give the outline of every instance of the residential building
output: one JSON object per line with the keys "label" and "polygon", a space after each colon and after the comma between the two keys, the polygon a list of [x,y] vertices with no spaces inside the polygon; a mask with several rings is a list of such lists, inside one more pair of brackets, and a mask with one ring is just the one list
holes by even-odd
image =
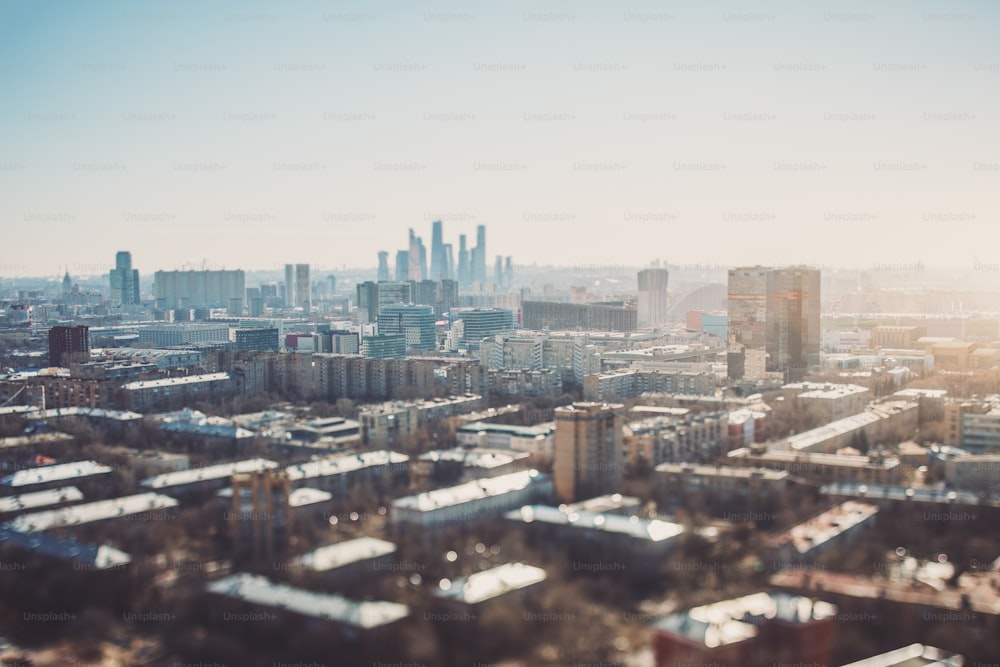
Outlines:
{"label": "residential building", "polygon": [[554,473],[556,494],[560,502],[567,503],[588,497],[617,492],[622,482],[624,470],[623,453],[623,419],[624,405],[588,402],[582,402],[554,409],[555,428],[554,441]]}
{"label": "residential building", "polygon": [[810,519],[765,542],[765,549],[773,555],[775,564],[772,569],[777,570],[787,565],[812,562],[822,553],[831,548],[845,548],[856,542],[861,533],[874,527],[879,508],[873,504],[849,500]]}
{"label": "residential building", "polygon": [[55,326],[49,329],[48,333],[49,349],[49,366],[54,367],[67,367],[71,363],[80,363],[90,361],[90,346],[89,327],[80,325],[78,326]]}
{"label": "residential building", "polygon": [[669,305],[668,288],[668,270],[663,268],[652,268],[638,271],[638,295],[637,326],[642,327],[658,326],[666,323]]}
{"label": "residential building", "polygon": [[459,311],[453,315],[462,322],[463,330],[462,345],[468,349],[473,350],[479,349],[480,343],[483,339],[492,336],[512,333],[514,329],[513,311],[495,308],[493,309],[479,309]]}
{"label": "residential building", "polygon": [[535,330],[572,330],[628,332],[635,331],[637,327],[637,309],[630,306],[602,304],[579,304],[539,301],[523,301],[522,306],[523,328]]}
{"label": "residential building", "polygon": [[312,304],[310,273],[310,264],[285,264],[285,306],[290,309],[302,308],[306,316],[311,312]]}

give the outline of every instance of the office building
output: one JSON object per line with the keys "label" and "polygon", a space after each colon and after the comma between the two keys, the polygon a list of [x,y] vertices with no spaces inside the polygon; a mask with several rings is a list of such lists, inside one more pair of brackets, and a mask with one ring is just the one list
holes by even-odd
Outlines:
{"label": "office building", "polygon": [[463,335],[462,344],[469,349],[478,349],[480,343],[483,339],[491,336],[512,333],[514,328],[513,317],[513,312],[510,310],[494,308],[495,309],[480,309],[461,311],[456,314],[456,318],[463,322]]}
{"label": "office building", "polygon": [[310,314],[312,305],[310,274],[310,264],[285,264],[285,304],[288,309],[302,308],[305,314]]}
{"label": "office building", "polygon": [[116,255],[116,263],[115,268],[111,270],[109,275],[110,285],[110,300],[112,305],[119,306],[135,305],[140,304],[139,275],[137,270],[133,269],[131,255],[129,251],[119,251]]}
{"label": "office building", "polygon": [[246,295],[245,272],[241,270],[189,270],[187,271],[157,271],[154,275],[154,297],[157,308],[164,309],[201,307],[205,308],[218,307],[231,308],[233,299],[242,303]]}
{"label": "office building", "polygon": [[623,479],[623,421],[624,405],[587,402],[578,402],[571,406],[555,408],[554,413],[555,428],[554,441],[554,477],[556,494],[560,502],[568,503],[584,498],[618,492]]}
{"label": "office building", "polygon": [[403,359],[406,355],[407,344],[405,335],[401,334],[380,334],[373,336],[365,336],[362,338],[361,353],[363,357],[371,359]]}
{"label": "office building", "polygon": [[280,349],[279,340],[279,329],[271,327],[253,327],[251,328],[240,328],[235,330],[235,342],[237,350],[251,350],[276,351]]}
{"label": "office building", "polygon": [[639,270],[638,277],[638,300],[637,321],[638,327],[648,327],[661,325],[667,323],[667,313],[669,305],[668,292],[668,270],[660,268]]}
{"label": "office building", "polygon": [[408,304],[413,302],[413,284],[409,282],[377,282],[367,281],[356,286],[357,299],[357,308],[366,310],[368,314],[368,322],[375,322],[382,307],[392,304]]}
{"label": "office building", "polygon": [[467,288],[471,282],[471,271],[470,254],[467,245],[467,239],[464,233],[459,236],[459,252],[458,257],[457,280],[461,288]]}
{"label": "office building", "polygon": [[381,307],[377,319],[379,335],[401,335],[405,337],[407,350],[413,348],[427,350],[436,350],[436,320],[432,306],[425,305],[392,304]]}
{"label": "office building", "polygon": [[390,274],[388,260],[388,252],[384,251],[378,251],[377,282],[388,282],[390,279]]}
{"label": "office building", "polygon": [[194,344],[225,344],[230,343],[229,324],[193,323],[179,323],[177,324],[165,324],[142,327],[139,331],[139,343],[161,348]]}
{"label": "office building", "polygon": [[409,250],[401,250],[396,253],[395,268],[395,282],[404,282],[410,279],[409,276]]}
{"label": "office building", "polygon": [[472,269],[473,273],[472,277],[472,281],[484,285],[487,280],[486,257],[486,229],[485,225],[477,225],[477,245],[472,251]]}
{"label": "office building", "polygon": [[788,379],[800,379],[808,369],[819,365],[820,335],[820,270],[806,267],[793,267],[778,269],[757,266],[730,269],[728,279],[728,325],[729,347],[727,359],[729,380],[762,380],[766,373],[781,373]]}
{"label": "office building", "polygon": [[523,328],[534,330],[574,330],[632,332],[637,328],[637,310],[630,306],[605,304],[577,304],[542,301],[526,301],[522,303]]}
{"label": "office building", "polygon": [[429,278],[436,281],[451,278],[447,271],[447,261],[445,245],[443,241],[442,221],[433,221],[432,226],[431,257]]}
{"label": "office building", "polygon": [[78,325],[80,326],[56,326],[51,328],[48,333],[49,347],[49,367],[67,367],[69,363],[78,363],[90,361],[90,339],[88,326]]}

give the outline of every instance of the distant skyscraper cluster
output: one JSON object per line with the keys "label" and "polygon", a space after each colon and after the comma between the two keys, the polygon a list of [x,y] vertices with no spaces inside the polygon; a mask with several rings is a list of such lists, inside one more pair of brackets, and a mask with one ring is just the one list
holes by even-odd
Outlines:
{"label": "distant skyscraper cluster", "polygon": [[[512,257],[496,256],[492,276],[487,272],[486,229],[484,225],[477,226],[476,245],[469,249],[466,234],[459,235],[458,255],[456,260],[453,244],[444,242],[443,224],[440,220],[432,223],[432,233],[429,263],[426,247],[421,237],[410,228],[407,248],[397,251],[395,256],[394,279],[399,282],[431,280],[435,281],[454,280],[464,289],[476,284],[484,285],[490,282],[501,287],[510,287],[512,282]],[[379,282],[390,281],[389,252],[379,251],[377,276]]]}

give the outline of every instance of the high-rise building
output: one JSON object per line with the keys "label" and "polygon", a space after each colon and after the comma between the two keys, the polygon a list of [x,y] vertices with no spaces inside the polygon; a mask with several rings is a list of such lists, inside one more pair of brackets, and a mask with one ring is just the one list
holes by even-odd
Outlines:
{"label": "high-rise building", "polygon": [[302,308],[307,315],[311,311],[312,301],[311,297],[310,264],[285,264],[285,292],[286,308]]}
{"label": "high-rise building", "polygon": [[413,302],[413,288],[411,282],[377,282],[367,281],[356,286],[358,308],[368,310],[368,322],[374,322],[382,307],[391,304],[407,304]]}
{"label": "high-rise building", "polygon": [[62,283],[62,293],[63,297],[68,297],[72,292],[72,281],[68,272],[66,270]]}
{"label": "high-rise building", "polygon": [[477,225],[477,244],[473,251],[472,281],[485,284],[487,280],[486,257],[486,229],[485,225]]}
{"label": "high-rise building", "polygon": [[409,280],[409,250],[401,250],[396,253],[395,272],[395,282],[403,282]]}
{"label": "high-rise building", "polygon": [[138,271],[132,268],[131,254],[127,251],[119,251],[116,255],[116,267],[110,271],[109,277],[110,281],[110,300],[112,304],[118,306],[140,304],[139,279]]}
{"label": "high-rise building", "polygon": [[623,480],[623,421],[624,405],[586,402],[579,403],[554,409],[555,430],[554,437],[554,476],[556,495],[560,502],[568,503],[619,491]]}
{"label": "high-rise building", "polygon": [[407,350],[413,348],[428,350],[436,350],[436,341],[435,318],[433,308],[427,305],[391,304],[382,306],[377,317],[379,334],[401,335],[405,337]]}
{"label": "high-rise building", "polygon": [[446,243],[444,246],[445,266],[444,277],[439,280],[447,280],[454,279],[455,275],[455,266],[453,248],[452,244]]}
{"label": "high-rise building", "polygon": [[237,350],[250,350],[277,351],[280,349],[279,340],[279,330],[274,327],[249,327],[235,329],[235,346]]}
{"label": "high-rise building", "polygon": [[513,332],[513,311],[504,309],[477,309],[458,312],[455,317],[463,323],[463,330],[462,343],[468,349],[479,349],[480,342],[485,338],[500,334],[509,334]]}
{"label": "high-rise building", "polygon": [[800,380],[809,368],[819,365],[820,339],[820,270],[807,267],[790,267],[777,269],[757,266],[730,269],[728,280],[728,375],[730,380],[761,379],[767,372],[785,373],[785,380]]}
{"label": "high-rise building", "polygon": [[435,311],[439,314],[447,313],[453,309],[458,304],[459,284],[457,280],[442,280],[439,285],[439,293]]}
{"label": "high-rise building", "polygon": [[242,302],[246,295],[245,274],[242,270],[190,270],[186,271],[157,271],[154,275],[154,295],[157,309],[207,307],[231,307],[231,299],[238,299]]}
{"label": "high-rise building", "polygon": [[426,250],[421,238],[416,236],[412,228],[409,231],[409,239],[408,280],[421,281],[428,273]]}
{"label": "high-rise building", "polygon": [[386,282],[390,280],[390,277],[388,261],[388,252],[384,251],[378,251],[377,281],[382,282]]}
{"label": "high-rise building", "polygon": [[336,276],[332,275],[328,275],[327,278],[329,294],[333,296],[336,294],[337,286]]}
{"label": "high-rise building", "polygon": [[669,305],[668,294],[668,270],[660,268],[639,270],[638,277],[638,303],[637,322],[640,327],[654,326],[665,324],[667,320],[667,310]]}
{"label": "high-rise building", "polygon": [[443,238],[442,221],[434,221],[432,224],[432,230],[430,274],[426,277],[436,281],[447,278],[447,263]]}
{"label": "high-rise building", "polygon": [[503,275],[503,257],[499,255],[495,256],[494,269],[494,284],[498,287],[502,287],[504,282]]}
{"label": "high-rise building", "polygon": [[460,288],[466,288],[471,283],[470,256],[467,247],[467,240],[465,234],[460,234],[459,239],[458,272],[457,278]]}
{"label": "high-rise building", "polygon": [[71,362],[85,362],[89,360],[90,354],[89,326],[78,325],[80,326],[54,326],[48,331],[49,347],[49,364],[53,367],[64,367]]}

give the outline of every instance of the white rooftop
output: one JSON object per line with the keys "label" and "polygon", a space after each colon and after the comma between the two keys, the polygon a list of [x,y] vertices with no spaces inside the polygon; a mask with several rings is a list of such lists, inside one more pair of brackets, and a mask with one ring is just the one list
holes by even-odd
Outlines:
{"label": "white rooftop", "polygon": [[34,533],[22,533],[5,526],[0,526],[0,546],[11,545],[26,551],[85,565],[96,570],[103,570],[126,565],[131,562],[131,556],[108,545],[94,545],[82,543],[69,539]]}
{"label": "white rooftop", "polygon": [[396,545],[388,541],[366,536],[342,542],[325,546],[303,555],[293,561],[294,564],[308,570],[319,571],[325,571],[334,570],[348,565],[396,553]]}
{"label": "white rooftop", "polygon": [[178,502],[171,497],[153,493],[145,493],[89,503],[74,505],[60,509],[37,512],[21,515],[6,524],[13,529],[22,532],[39,532],[51,529],[87,523],[176,507]]}
{"label": "white rooftop", "polygon": [[122,389],[130,391],[193,384],[207,382],[228,380],[231,376],[228,373],[223,372],[219,373],[215,373],[192,375],[182,377],[153,380],[131,382],[123,385]]}
{"label": "white rooftop", "polygon": [[407,463],[410,458],[406,455],[386,450],[378,450],[369,452],[334,455],[291,466],[286,469],[290,480],[294,482],[300,480],[339,475],[378,465],[395,464],[399,465]]}
{"label": "white rooftop", "polygon": [[846,665],[842,667],[962,667],[964,659],[961,655],[956,654],[933,647],[917,643]]}
{"label": "white rooftop", "polygon": [[432,462],[445,461],[462,462],[465,467],[473,468],[490,469],[501,467],[530,457],[529,453],[510,450],[482,449],[484,448],[468,449],[458,447],[453,449],[443,450],[434,450],[423,454],[419,457],[419,461],[428,461]]}
{"label": "white rooftop", "polygon": [[684,532],[684,527],[679,524],[658,520],[643,519],[636,516],[627,517],[622,515],[567,511],[559,508],[545,505],[529,505],[505,514],[505,518],[531,523],[537,521],[549,524],[571,526],[584,530],[593,530],[619,534],[651,542],[659,542],[676,537]]}
{"label": "white rooftop", "polygon": [[476,480],[459,485],[408,496],[396,499],[392,505],[393,510],[430,511],[522,490],[545,478],[536,470],[525,470],[491,478]]}
{"label": "white rooftop", "polygon": [[156,489],[167,488],[187,485],[204,481],[217,480],[229,477],[236,473],[244,473],[257,472],[278,467],[278,463],[260,458],[245,460],[165,473],[144,479],[140,484],[142,487]]}
{"label": "white rooftop", "polygon": [[546,576],[544,569],[522,563],[508,563],[488,570],[477,572],[466,577],[461,577],[446,583],[435,592],[435,596],[472,605],[477,604],[513,591],[520,590],[544,581]]}
{"label": "white rooftop", "polygon": [[318,593],[271,582],[264,577],[245,573],[238,573],[210,583],[206,588],[211,593],[241,600],[251,604],[278,609],[314,618],[332,621],[359,629],[373,629],[393,623],[408,616],[409,611],[406,605],[382,601],[353,601],[338,595]]}
{"label": "white rooftop", "polygon": [[0,498],[0,513],[7,513],[24,511],[56,504],[70,502],[76,502],[83,499],[83,494],[78,488],[71,486]]}
{"label": "white rooftop", "polygon": [[92,460],[44,466],[20,470],[12,474],[0,479],[0,485],[15,487],[21,487],[72,479],[76,479],[94,475],[111,473],[112,468]]}
{"label": "white rooftop", "polygon": [[790,543],[799,554],[804,554],[828,542],[837,536],[866,521],[878,513],[877,506],[855,501],[847,501],[794,527],[778,538],[778,543]]}
{"label": "white rooftop", "polygon": [[[331,493],[318,489],[304,487],[293,490],[289,495],[288,500],[288,504],[292,509],[330,501],[333,497]],[[222,489],[216,494],[218,497],[231,499],[233,495],[233,488],[230,486]],[[248,501],[251,500],[251,489],[243,487],[240,495],[246,497]]]}

